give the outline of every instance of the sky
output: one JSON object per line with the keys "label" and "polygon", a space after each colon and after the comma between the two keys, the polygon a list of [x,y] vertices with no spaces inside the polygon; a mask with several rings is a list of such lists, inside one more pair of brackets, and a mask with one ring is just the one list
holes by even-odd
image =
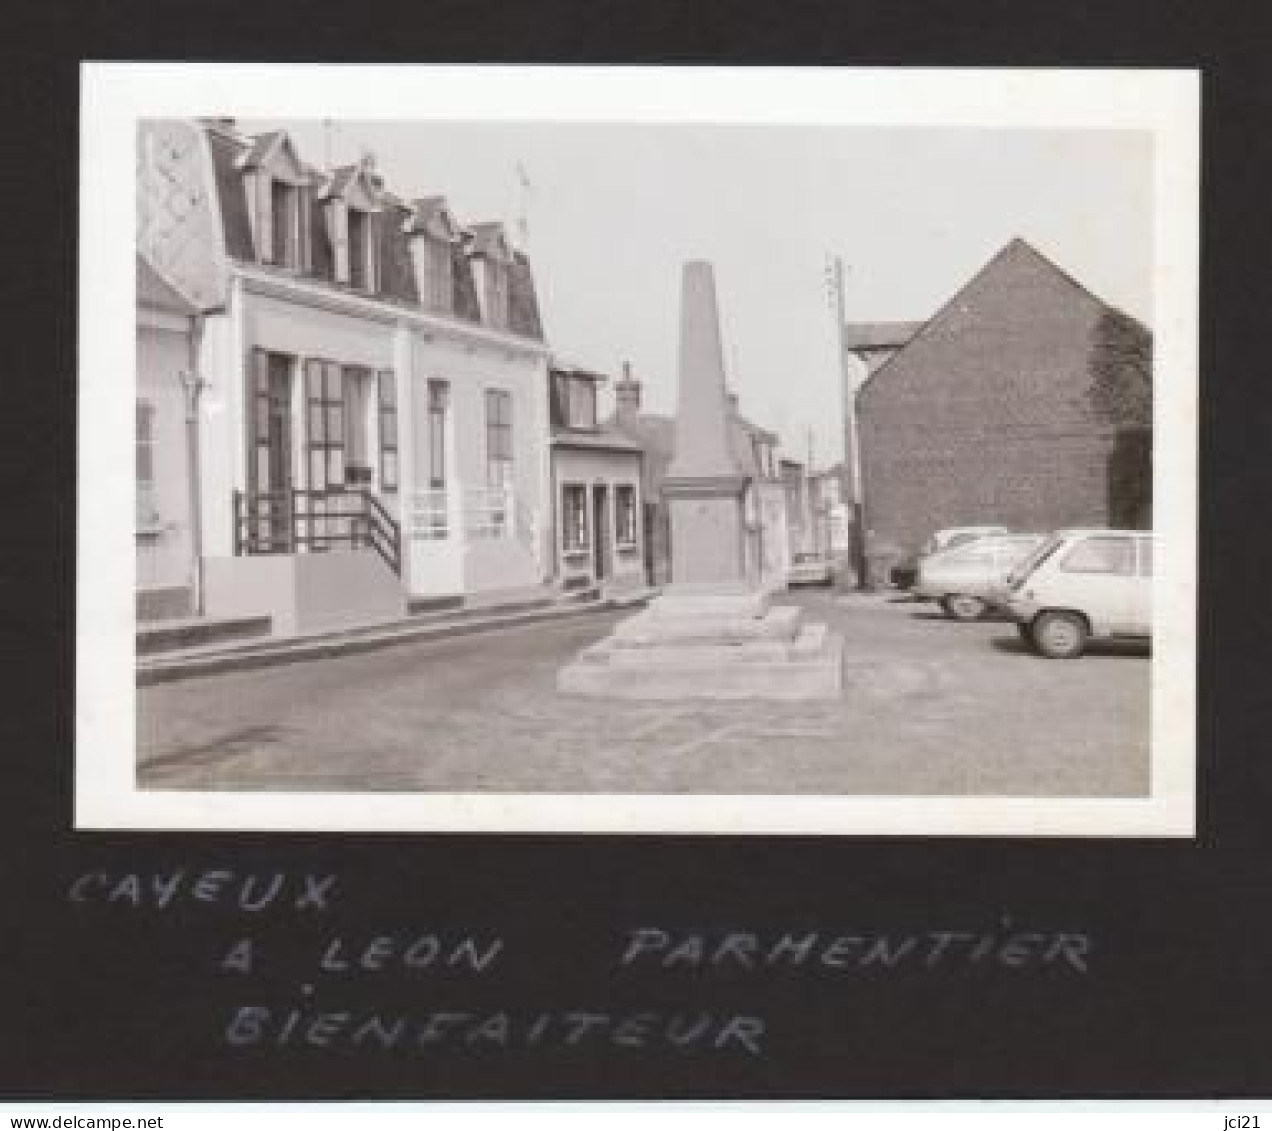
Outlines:
{"label": "sky", "polygon": [[691,258],[714,263],[728,380],[749,419],[780,434],[784,453],[825,466],[841,457],[842,380],[825,266],[836,255],[845,263],[845,316],[848,321],[926,320],[1010,239],[1021,236],[1103,299],[1152,325],[1152,136],[1135,131],[702,124],[342,122],[240,121],[245,132],[285,127],[305,161],[338,165],[372,154],[389,190],[404,198],[444,194],[461,224],[500,219],[531,256],[546,337],[560,359],[617,377],[629,361],[650,411],[674,412],[681,268]]}

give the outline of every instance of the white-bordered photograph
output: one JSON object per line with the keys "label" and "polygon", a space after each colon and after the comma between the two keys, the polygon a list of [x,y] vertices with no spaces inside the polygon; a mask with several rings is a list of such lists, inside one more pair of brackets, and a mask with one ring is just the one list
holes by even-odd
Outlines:
{"label": "white-bordered photograph", "polygon": [[81,167],[76,826],[89,828],[1111,836],[1194,834],[1198,85],[1194,72],[345,67],[107,63],[84,66]]}

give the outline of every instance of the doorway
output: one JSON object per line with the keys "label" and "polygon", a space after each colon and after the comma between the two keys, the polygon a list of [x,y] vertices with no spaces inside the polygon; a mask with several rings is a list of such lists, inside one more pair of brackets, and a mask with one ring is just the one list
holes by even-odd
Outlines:
{"label": "doorway", "polygon": [[594,562],[593,569],[595,580],[599,582],[605,580],[609,573],[609,560],[611,537],[608,498],[608,486],[604,484],[593,484],[593,527],[595,534],[593,541]]}

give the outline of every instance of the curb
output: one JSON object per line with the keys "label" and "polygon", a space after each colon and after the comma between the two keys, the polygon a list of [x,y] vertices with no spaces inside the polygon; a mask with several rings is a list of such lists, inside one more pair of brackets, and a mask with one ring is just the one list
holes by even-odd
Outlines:
{"label": "curb", "polygon": [[369,652],[399,645],[446,639],[627,608],[649,598],[644,597],[624,602],[612,599],[562,604],[546,608],[472,619],[453,623],[420,625],[378,635],[304,642],[279,642],[276,646],[260,645],[265,650],[255,651],[249,645],[242,651],[139,665],[136,672],[136,686],[143,687],[203,676]]}

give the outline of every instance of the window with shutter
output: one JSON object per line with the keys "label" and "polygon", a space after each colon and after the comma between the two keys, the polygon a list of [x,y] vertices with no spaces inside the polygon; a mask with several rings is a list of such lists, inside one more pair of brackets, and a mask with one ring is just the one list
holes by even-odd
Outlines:
{"label": "window with shutter", "polygon": [[431,379],[428,383],[428,439],[429,483],[430,489],[439,490],[446,488],[446,418],[449,406],[449,382]]}
{"label": "window with shutter", "polygon": [[619,545],[625,547],[634,547],[637,542],[637,515],[635,486],[631,484],[618,484],[615,488],[616,528],[616,540]]}
{"label": "window with shutter", "polygon": [[567,483],[562,486],[563,550],[567,554],[587,551],[588,546],[587,505],[586,487],[582,484]]}
{"label": "window with shutter", "polygon": [[139,530],[153,529],[157,524],[159,519],[155,496],[154,445],[155,405],[147,400],[136,400],[136,525]]}
{"label": "window with shutter", "polygon": [[341,367],[333,362],[312,360],[306,364],[307,477],[309,490],[333,491],[342,489],[345,483],[345,402]]}
{"label": "window with shutter", "polygon": [[502,489],[511,486],[513,457],[512,420],[512,397],[509,391],[488,389],[485,395],[486,421],[486,438],[488,473],[488,486],[493,489]]}
{"label": "window with shutter", "polygon": [[380,490],[384,492],[397,492],[399,482],[397,401],[395,376],[392,370],[385,370],[378,373],[378,414],[380,449]]}

